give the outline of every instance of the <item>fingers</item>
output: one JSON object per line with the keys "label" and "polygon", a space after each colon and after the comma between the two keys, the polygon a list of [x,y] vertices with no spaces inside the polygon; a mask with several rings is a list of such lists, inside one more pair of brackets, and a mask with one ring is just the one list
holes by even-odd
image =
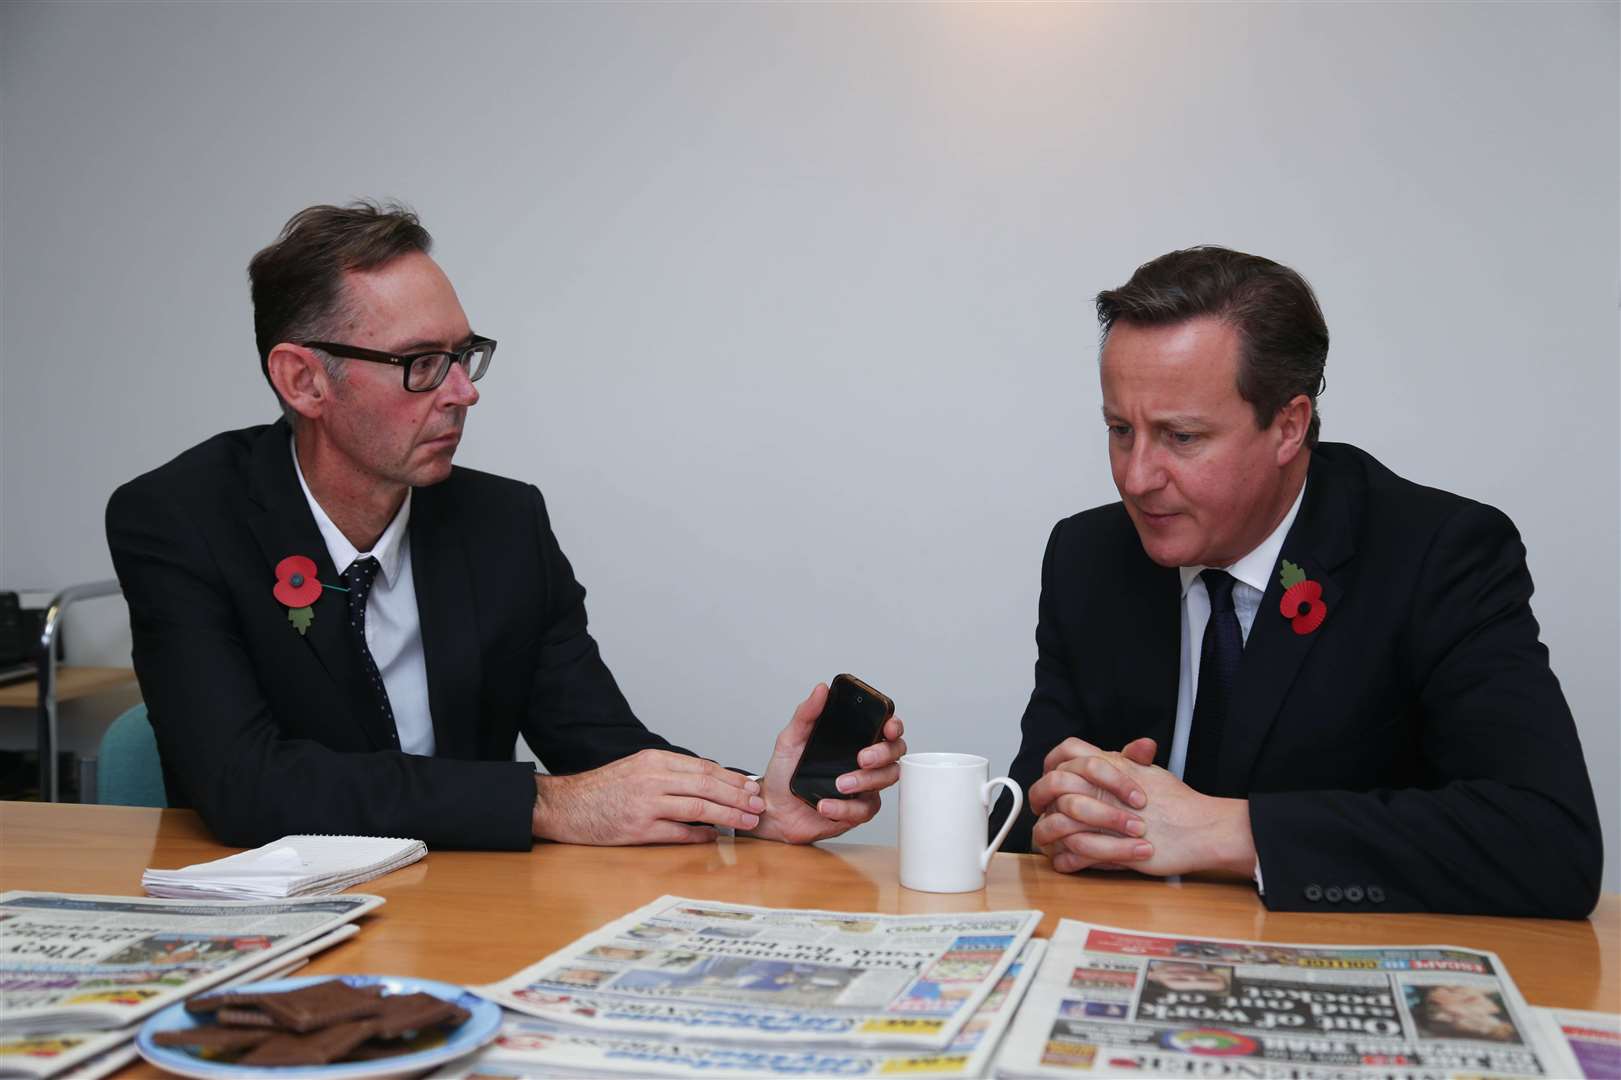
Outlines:
{"label": "fingers", "polygon": [[863,748],[857,756],[858,770],[838,776],[836,785],[841,793],[850,794],[879,791],[897,782],[899,778],[899,759],[907,753],[907,746],[902,735],[904,728],[900,720],[892,717],[883,727],[884,740]]}
{"label": "fingers", "polygon": [[1046,755],[1043,765],[1043,773],[1053,771],[1066,761],[1102,752],[1098,748],[1076,737],[1070,737],[1065,739]]}
{"label": "fingers", "polygon": [[1054,812],[1043,815],[1037,821],[1032,832],[1032,844],[1050,857],[1062,848],[1063,839],[1073,833],[1080,831],[1083,827],[1080,823],[1061,813]]}
{"label": "fingers", "polygon": [[665,751],[643,751],[655,766],[666,768],[670,773],[702,775],[731,786],[753,793],[759,791],[759,784],[744,775],[706,759]]}
{"label": "fingers", "polygon": [[1137,764],[1146,766],[1153,764],[1157,747],[1155,740],[1148,737],[1141,737],[1127,744],[1121,749],[1121,754]]}
{"label": "fingers", "polygon": [[652,824],[641,842],[655,844],[683,844],[706,843],[716,841],[718,834],[715,829],[673,821],[659,821]]}
{"label": "fingers", "polygon": [[876,768],[896,762],[907,752],[907,746],[903,738],[898,735],[891,739],[873,744],[861,750],[857,759],[861,768]]}
{"label": "fingers", "polygon": [[1068,852],[1060,852],[1052,857],[1052,864],[1055,870],[1062,873],[1071,873],[1086,869],[1109,871],[1122,871],[1130,868],[1122,865],[1110,863],[1089,863],[1081,857]]}
{"label": "fingers", "polygon": [[853,827],[872,819],[877,813],[880,807],[880,799],[876,793],[869,792],[852,799],[820,799],[817,808],[818,814],[829,820]]}
{"label": "fingers", "polygon": [[752,830],[759,824],[759,814],[746,811],[691,795],[665,795],[652,800],[651,809],[654,817],[660,821],[689,825],[704,824],[735,829]]}
{"label": "fingers", "polygon": [[1031,811],[1038,816],[1049,811],[1054,800],[1064,794],[1096,794],[1096,787],[1079,774],[1060,768],[1044,775],[1029,787],[1027,798]]}
{"label": "fingers", "polygon": [[1141,787],[1106,757],[1098,756],[1071,760],[1060,766],[1060,770],[1081,776],[1125,804],[1139,809],[1146,806],[1147,798]]}
{"label": "fingers", "polygon": [[660,794],[696,797],[705,801],[756,814],[763,812],[766,806],[764,798],[756,792],[760,789],[758,784],[750,782],[741,787],[733,785],[721,778],[708,775],[678,774],[668,777],[660,786]]}
{"label": "fingers", "polygon": [[824,709],[829,691],[826,684],[818,683],[812,689],[807,697],[795,709],[787,726],[779,737],[779,742],[785,739],[791,740],[801,746],[808,739],[816,721]]}
{"label": "fingers", "polygon": [[899,764],[892,764],[882,768],[866,769],[851,773],[841,774],[836,781],[836,785],[841,793],[850,794],[862,792],[874,792],[882,790],[898,781],[899,777]]}
{"label": "fingers", "polygon": [[1062,815],[1093,829],[1102,829],[1121,835],[1135,838],[1144,835],[1147,827],[1141,818],[1112,804],[1086,794],[1062,794],[1053,801],[1052,808]]}
{"label": "fingers", "polygon": [[1064,837],[1061,843],[1069,854],[1079,856],[1088,866],[1101,863],[1119,864],[1128,866],[1152,858],[1154,848],[1147,841],[1119,837],[1097,832],[1078,831]]}

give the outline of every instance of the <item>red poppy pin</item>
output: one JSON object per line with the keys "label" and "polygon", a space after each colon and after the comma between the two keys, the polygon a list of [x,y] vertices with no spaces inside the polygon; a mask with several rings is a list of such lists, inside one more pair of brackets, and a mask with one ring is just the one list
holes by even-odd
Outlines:
{"label": "red poppy pin", "polygon": [[1323,590],[1321,584],[1307,578],[1305,572],[1298,566],[1284,559],[1279,579],[1285,590],[1280,601],[1280,613],[1290,620],[1292,628],[1297,635],[1306,635],[1314,632],[1321,626],[1328,612],[1327,606],[1322,597]]}
{"label": "red poppy pin", "polygon": [[291,555],[281,560],[275,567],[276,581],[273,591],[275,598],[289,609],[288,618],[301,635],[305,635],[313,619],[313,604],[325,587],[318,581],[316,564],[310,558],[300,555]]}

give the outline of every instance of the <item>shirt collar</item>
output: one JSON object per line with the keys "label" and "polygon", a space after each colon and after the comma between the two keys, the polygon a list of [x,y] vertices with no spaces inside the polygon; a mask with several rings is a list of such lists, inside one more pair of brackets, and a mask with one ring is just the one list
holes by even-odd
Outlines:
{"label": "shirt collar", "polygon": [[[1280,554],[1284,541],[1301,506],[1306,486],[1304,481],[1298,494],[1287,514],[1273,531],[1256,548],[1229,566],[1221,568],[1237,580],[1262,593],[1266,591],[1273,567]],[[1206,566],[1197,565],[1179,567],[1183,597]]]}
{"label": "shirt collar", "polygon": [[387,585],[393,586],[402,563],[407,543],[407,529],[411,508],[413,489],[409,488],[401,506],[370,552],[358,552],[315,499],[305,479],[298,457],[295,440],[290,437],[289,441],[296,475],[335,568],[342,574],[355,559],[369,555],[378,560],[382,577]]}

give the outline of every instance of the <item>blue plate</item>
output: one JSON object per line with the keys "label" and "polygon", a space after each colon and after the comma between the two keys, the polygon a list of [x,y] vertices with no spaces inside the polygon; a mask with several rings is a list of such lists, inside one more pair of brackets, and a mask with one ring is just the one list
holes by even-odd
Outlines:
{"label": "blue plate", "polygon": [[200,1026],[199,1018],[186,1012],[181,1001],[152,1016],[137,1034],[136,1045],[142,1058],[164,1070],[201,1080],[247,1080],[251,1078],[321,1077],[325,1080],[358,1080],[416,1073],[476,1051],[494,1038],[501,1024],[502,1009],[456,985],[420,978],[365,975],[295,977],[229,988],[233,991],[287,991],[336,978],[354,987],[381,985],[387,994],[424,992],[459,1005],[472,1015],[440,1041],[415,1052],[374,1060],[318,1066],[250,1067],[211,1060],[180,1047],[157,1046],[152,1041],[154,1033]]}

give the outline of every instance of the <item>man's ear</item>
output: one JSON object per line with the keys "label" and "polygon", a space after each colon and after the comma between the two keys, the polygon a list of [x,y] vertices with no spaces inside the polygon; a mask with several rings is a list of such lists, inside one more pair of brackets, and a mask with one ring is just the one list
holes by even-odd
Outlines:
{"label": "man's ear", "polygon": [[1303,394],[1298,394],[1283,406],[1275,419],[1274,424],[1278,439],[1277,452],[1277,463],[1280,468],[1288,466],[1306,446],[1306,441],[1314,409],[1311,399]]}
{"label": "man's ear", "polygon": [[320,416],[332,398],[332,383],[323,361],[309,348],[284,342],[274,346],[267,359],[268,372],[273,386],[284,402],[306,420]]}

